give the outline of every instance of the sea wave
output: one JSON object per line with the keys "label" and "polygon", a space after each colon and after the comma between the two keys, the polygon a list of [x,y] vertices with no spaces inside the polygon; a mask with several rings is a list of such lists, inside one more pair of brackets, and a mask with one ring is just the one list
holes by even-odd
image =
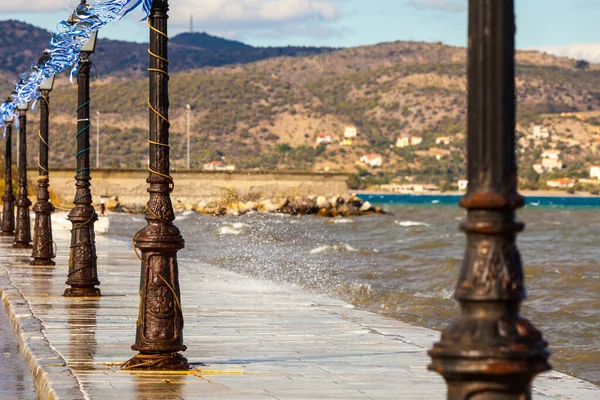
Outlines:
{"label": "sea wave", "polygon": [[413,221],[394,221],[394,223],[403,227],[407,227],[420,226],[428,227],[431,225],[423,222]]}
{"label": "sea wave", "polygon": [[335,244],[333,245],[326,245],[315,248],[311,250],[310,251],[311,254],[317,254],[326,252],[331,251],[341,251],[358,252],[359,250],[355,248],[354,248],[348,244]]}

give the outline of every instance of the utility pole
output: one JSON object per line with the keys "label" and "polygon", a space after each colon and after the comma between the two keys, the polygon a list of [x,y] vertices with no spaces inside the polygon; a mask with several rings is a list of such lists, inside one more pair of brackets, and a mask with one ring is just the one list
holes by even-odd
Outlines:
{"label": "utility pole", "polygon": [[190,104],[186,104],[187,114],[187,164],[186,164],[188,171],[190,168],[190,135],[191,115],[191,106]]}

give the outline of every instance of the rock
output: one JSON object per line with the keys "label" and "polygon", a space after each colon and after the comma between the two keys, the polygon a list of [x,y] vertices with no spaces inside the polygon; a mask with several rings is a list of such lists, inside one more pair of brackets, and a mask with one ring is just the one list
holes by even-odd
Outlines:
{"label": "rock", "polygon": [[352,198],[350,200],[351,204],[355,207],[360,209],[360,208],[364,203],[364,201],[358,197],[354,196],[352,196]]}
{"label": "rock", "polygon": [[360,206],[359,211],[362,212],[366,212],[371,211],[372,207],[371,203],[367,201],[366,201]]}
{"label": "rock", "polygon": [[106,208],[110,211],[115,211],[119,206],[119,202],[113,199],[109,199],[105,204]]}
{"label": "rock", "polygon": [[249,201],[245,203],[239,203],[238,206],[240,213],[247,213],[252,211],[256,211],[258,207],[256,203],[252,201]]}
{"label": "rock", "polygon": [[301,215],[305,215],[314,214],[318,212],[319,208],[314,201],[308,198],[304,199],[303,199],[298,203],[294,205],[297,213]]}
{"label": "rock", "polygon": [[327,202],[328,204],[326,197],[322,196],[318,196],[316,199],[316,205],[319,207],[324,207]]}
{"label": "rock", "polygon": [[330,217],[332,216],[332,212],[331,214],[332,208],[330,207],[322,207],[318,210],[317,215],[325,217]]}
{"label": "rock", "polygon": [[267,199],[262,201],[259,204],[259,209],[265,212],[273,212],[281,207],[275,204],[269,199]]}
{"label": "rock", "polygon": [[358,209],[351,204],[347,203],[338,208],[337,211],[338,215],[345,217],[361,215]]}

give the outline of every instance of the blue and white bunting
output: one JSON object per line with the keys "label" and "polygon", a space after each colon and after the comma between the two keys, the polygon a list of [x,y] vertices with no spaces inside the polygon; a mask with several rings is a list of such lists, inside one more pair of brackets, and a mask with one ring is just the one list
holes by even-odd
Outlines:
{"label": "blue and white bunting", "polygon": [[13,101],[0,103],[0,126],[5,126],[4,121],[12,121],[16,115],[17,106],[31,101],[35,102],[39,97],[39,88],[42,83],[49,78],[71,68],[71,76],[76,75],[80,49],[95,32],[105,25],[116,19],[120,19],[141,5],[147,19],[154,0],[96,0],[91,4],[85,5],[79,4],[74,11],[79,18],[77,22],[72,25],[65,20],[58,23],[58,32],[53,35],[49,48],[50,58],[46,60],[42,58],[32,65],[30,72],[23,73],[15,86],[15,90],[11,97]]}

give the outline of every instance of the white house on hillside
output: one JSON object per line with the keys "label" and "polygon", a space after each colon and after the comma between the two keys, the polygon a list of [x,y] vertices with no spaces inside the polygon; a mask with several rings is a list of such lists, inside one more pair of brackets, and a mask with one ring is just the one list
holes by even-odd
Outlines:
{"label": "white house on hillside", "polygon": [[410,146],[414,146],[419,144],[422,142],[423,138],[419,136],[402,136],[397,139],[397,141],[395,147],[401,148]]}
{"label": "white house on hillside", "polygon": [[600,180],[600,165],[596,166],[591,166],[590,171],[590,178],[595,178]]}
{"label": "white house on hillside", "polygon": [[440,144],[449,145],[451,141],[451,138],[449,137],[437,137],[436,140],[436,144]]}
{"label": "white house on hillside", "polygon": [[347,126],[346,128],[345,126],[344,137],[344,138],[349,139],[355,139],[357,136],[357,128],[354,126]]}
{"label": "white house on hillside", "polygon": [[561,152],[560,150],[551,149],[547,149],[542,152],[541,157],[555,160],[559,160],[559,159]]}
{"label": "white house on hillside", "polygon": [[566,178],[557,178],[559,179],[548,180],[546,184],[547,184],[548,187],[559,188],[570,188],[574,187],[575,183],[575,180]]}
{"label": "white house on hillside", "polygon": [[536,139],[548,139],[550,135],[548,128],[543,127],[538,125],[534,125],[533,128],[533,138]]}
{"label": "white house on hillside", "polygon": [[372,167],[380,167],[382,164],[382,157],[374,153],[369,154],[364,155],[360,158],[360,162],[368,165]]}
{"label": "white house on hillside", "polygon": [[333,139],[331,135],[327,134],[318,134],[316,141],[317,145],[321,144],[322,143],[331,143]]}
{"label": "white house on hillside", "polygon": [[561,160],[550,158],[543,158],[541,164],[543,170],[548,171],[559,170],[563,168],[563,164]]}

